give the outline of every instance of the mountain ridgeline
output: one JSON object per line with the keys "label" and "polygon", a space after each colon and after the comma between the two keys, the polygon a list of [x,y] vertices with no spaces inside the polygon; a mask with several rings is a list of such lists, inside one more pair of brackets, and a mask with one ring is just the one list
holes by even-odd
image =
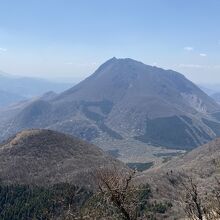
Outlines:
{"label": "mountain ridgeline", "polygon": [[22,77],[8,74],[1,71],[0,72],[0,108],[13,104],[22,100],[30,99],[31,98],[37,96],[39,96],[48,91],[61,92],[71,87],[71,84],[67,83],[58,83],[45,80],[36,78],[26,77]]}
{"label": "mountain ridgeline", "polygon": [[102,140],[103,144],[107,139],[120,140],[129,137],[151,145],[177,149],[191,149],[215,138],[220,135],[220,107],[217,103],[181,74],[171,70],[165,70],[157,67],[149,66],[137,61],[130,59],[120,59],[112,58],[102,65],[89,77],[80,83],[68,90],[49,99],[38,99],[20,108],[0,112],[0,117],[7,119],[1,120],[0,129],[0,134],[2,140],[24,129],[31,128],[45,128],[64,132],[84,139],[95,143],[98,140]]}

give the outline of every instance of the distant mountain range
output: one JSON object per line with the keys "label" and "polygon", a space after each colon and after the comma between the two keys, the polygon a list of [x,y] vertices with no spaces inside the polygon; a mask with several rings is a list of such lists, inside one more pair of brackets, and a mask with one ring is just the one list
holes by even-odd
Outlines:
{"label": "distant mountain range", "polygon": [[67,135],[53,131],[36,129],[34,130],[28,130],[20,132],[8,140],[4,143],[0,145],[0,176],[1,180],[8,184],[8,183],[31,184],[45,185],[66,182],[89,185],[91,185],[91,180],[89,183],[89,176],[94,170],[103,166],[109,167],[114,165],[120,167],[124,166],[120,162],[110,157],[97,147],[88,143]]}
{"label": "distant mountain range", "polygon": [[0,112],[0,130],[1,140],[21,130],[29,128],[46,128],[64,132],[87,140],[95,143],[98,141],[101,148],[108,139],[117,140],[121,140],[130,137],[139,141],[156,146],[179,149],[191,149],[215,138],[220,135],[220,106],[193,83],[187,79],[181,74],[171,70],[166,70],[156,67],[149,66],[137,61],[130,59],[120,59],[112,58],[102,65],[89,77],[80,83],[70,89],[47,100],[43,99],[38,99],[19,107],[14,107]]}
{"label": "distant mountain range", "polygon": [[41,79],[25,77],[13,76],[9,74],[0,71],[0,107],[4,107],[10,104],[15,103],[21,100],[24,100],[30,98],[41,95],[46,92],[50,91],[59,92],[57,93],[64,91],[74,85],[66,83],[61,83],[53,82]]}
{"label": "distant mountain range", "polygon": [[220,103],[220,85],[216,84],[212,85],[199,85],[199,86],[201,89],[202,90],[211,97],[217,102]]}
{"label": "distant mountain range", "polygon": [[211,96],[216,102],[220,103],[220,92],[218,92],[211,95]]}
{"label": "distant mountain range", "polygon": [[10,104],[18,102],[22,100],[26,100],[24,99],[26,98],[20,95],[15,94],[10,92],[0,90],[0,107],[2,107],[10,105]]}

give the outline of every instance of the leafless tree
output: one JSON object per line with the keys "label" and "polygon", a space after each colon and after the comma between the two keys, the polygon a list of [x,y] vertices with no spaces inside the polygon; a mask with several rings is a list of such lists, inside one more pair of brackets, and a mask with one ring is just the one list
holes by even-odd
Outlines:
{"label": "leafless tree", "polygon": [[185,205],[184,209],[188,217],[193,220],[203,220],[204,218],[205,213],[205,209],[202,203],[202,200],[200,196],[197,184],[194,182],[192,177],[187,177],[186,181],[182,181],[181,185],[183,186],[184,192],[183,190],[184,194],[183,201]]}
{"label": "leafless tree", "polygon": [[206,219],[213,220],[219,220],[220,218],[220,182],[216,177],[216,184],[212,191],[209,194],[206,199],[207,201],[206,211],[205,213]]}
{"label": "leafless tree", "polygon": [[183,172],[184,173],[171,173],[173,174],[167,173],[167,176],[170,183],[176,190],[176,194],[182,205],[185,213],[189,219],[194,220],[204,220],[205,212],[206,211],[205,206],[203,202],[202,197],[199,190],[198,185],[194,179],[190,176]]}
{"label": "leafless tree", "polygon": [[[104,211],[108,211],[111,215],[111,219],[115,219],[134,220],[138,219],[138,214],[142,207],[148,202],[150,193],[150,189],[148,185],[142,186],[136,186],[133,181],[136,172],[125,170],[119,170],[115,167],[113,168],[105,168],[97,170],[94,174],[94,178],[97,184],[98,188],[98,194],[103,201],[105,205],[102,207]],[[101,206],[99,198],[98,206]]]}

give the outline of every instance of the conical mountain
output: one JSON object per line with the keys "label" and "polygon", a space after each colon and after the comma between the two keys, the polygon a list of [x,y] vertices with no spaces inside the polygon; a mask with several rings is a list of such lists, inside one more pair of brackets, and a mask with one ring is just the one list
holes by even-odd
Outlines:
{"label": "conical mountain", "polygon": [[[2,138],[12,134],[20,130],[28,128],[48,128],[57,130],[77,136],[90,141],[103,140],[103,144],[108,138],[121,140],[127,137],[135,139],[152,145],[180,149],[190,149],[202,144],[220,135],[220,127],[218,119],[219,105],[202,91],[197,86],[187,79],[181,74],[171,70],[165,70],[160,68],[147,65],[131,59],[120,59],[112,58],[99,67],[92,75],[77,85],[50,100],[39,100],[12,114],[11,118],[2,124]],[[6,126],[10,127],[5,130]]]}

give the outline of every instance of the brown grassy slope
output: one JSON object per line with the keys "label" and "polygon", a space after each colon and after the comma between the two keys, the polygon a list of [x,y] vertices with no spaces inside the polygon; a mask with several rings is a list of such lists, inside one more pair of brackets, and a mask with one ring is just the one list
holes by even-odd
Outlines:
{"label": "brown grassy slope", "polygon": [[115,164],[121,166],[119,162],[106,155],[102,150],[95,146],[79,139],[64,134],[49,130],[41,130],[38,129],[34,130],[27,130],[19,133],[0,146],[0,178],[5,182],[15,183],[13,182],[28,184],[51,184],[61,182],[85,183],[90,185],[90,183],[87,177],[92,170],[102,166],[109,166]]}
{"label": "brown grassy slope", "polygon": [[159,167],[156,167],[145,172],[140,175],[140,178],[145,178],[149,176],[165,174],[172,172],[175,173],[180,172],[184,172],[190,175],[194,175],[202,181],[206,181],[211,178],[218,177],[220,173],[220,138],[219,138],[212,141],[191,151],[184,155],[179,157],[177,157]]}
{"label": "brown grassy slope", "polygon": [[[138,175],[137,180],[138,183],[149,182],[153,190],[155,199],[160,200],[168,200],[172,202],[173,206],[170,215],[175,217],[178,219],[184,217],[183,206],[180,201],[185,192],[182,190],[181,179],[187,181],[186,176],[192,177],[194,182],[198,185],[199,193],[202,198],[205,198],[214,188],[217,184],[216,178],[220,181],[220,138],[219,138],[209,143],[197,148],[183,156],[177,157],[166,163],[161,166],[156,167],[148,170]],[[203,199],[203,202],[206,202],[206,199]]]}

